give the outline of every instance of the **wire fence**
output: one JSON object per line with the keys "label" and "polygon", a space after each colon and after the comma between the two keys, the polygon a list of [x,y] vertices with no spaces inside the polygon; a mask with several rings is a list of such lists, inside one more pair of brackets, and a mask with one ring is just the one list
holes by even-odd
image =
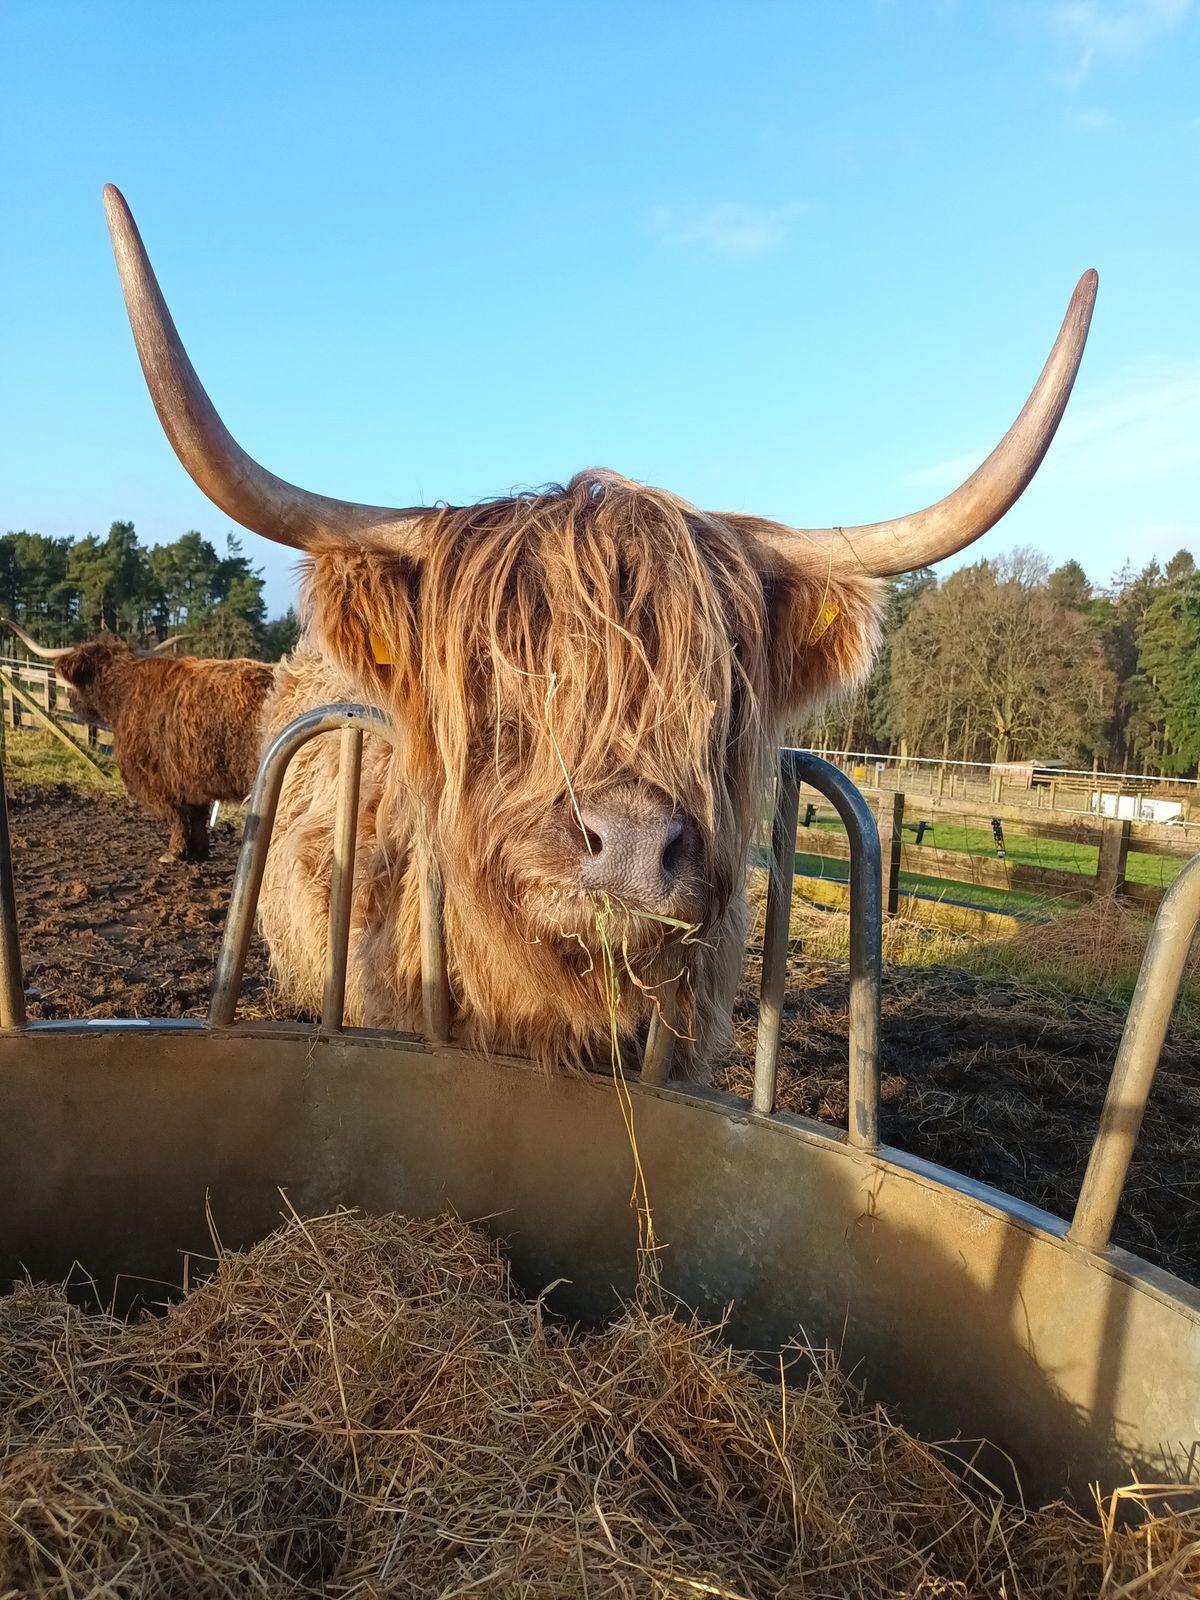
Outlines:
{"label": "wire fence", "polygon": [[[903,900],[914,898],[1018,915],[1039,915],[1102,895],[1112,895],[1153,910],[1188,858],[1200,851],[1200,824],[1165,824],[1086,812],[962,800],[932,793],[861,784],[879,823],[884,848],[885,906],[894,915]],[[813,792],[801,796],[795,863],[799,875],[838,884],[845,881],[849,845],[834,811]]]}
{"label": "wire fence", "polygon": [[863,786],[961,802],[972,802],[981,808],[1005,804],[1045,811],[1074,811],[1146,822],[1200,821],[1200,786],[1196,779],[1171,778],[1139,773],[1110,773],[1028,762],[993,764],[936,758],[888,756],[858,751],[821,751],[823,755]]}

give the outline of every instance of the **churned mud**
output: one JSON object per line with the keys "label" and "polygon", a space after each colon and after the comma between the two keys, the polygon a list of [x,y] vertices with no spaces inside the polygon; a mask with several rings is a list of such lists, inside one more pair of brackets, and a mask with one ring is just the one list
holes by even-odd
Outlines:
{"label": "churned mud", "polygon": [[[883,1133],[885,1141],[997,1186],[1065,1217],[1074,1205],[1124,1020],[1124,1008],[1054,999],[1017,985],[941,968],[887,970],[883,1022]],[[158,866],[165,828],[120,797],[63,787],[13,789],[9,805],[29,1013],[36,1018],[204,1014],[240,840],[236,830],[218,827],[208,864]],[[1165,1048],[1115,1240],[1194,1283],[1200,1283],[1200,1052],[1193,1037],[1172,1037]],[[845,1126],[847,1096],[847,986],[844,966],[795,958],[791,965],[782,1042],[780,1105],[785,1109]],[[752,948],[737,1013],[737,1054],[720,1078],[724,1088],[749,1093],[759,964]],[[256,939],[248,965],[241,1015],[273,1016],[264,951]]]}
{"label": "churned mud", "polygon": [[[946,968],[885,968],[882,1027],[881,1131],[884,1142],[947,1166],[1065,1217],[1072,1216],[1125,1021],[1124,1007],[1052,998],[1020,985]],[[1200,1283],[1200,1049],[1195,1038],[1172,1032],[1164,1048],[1113,1240],[1194,1283]],[[848,986],[843,966],[792,958],[781,1033],[779,1107],[846,1127]],[[747,1095],[752,1081],[760,963],[752,950],[736,1012],[737,1056],[719,1077],[722,1087]]]}
{"label": "churned mud", "polygon": [[[27,1003],[30,1019],[204,1015],[240,842],[240,832],[217,822],[210,860],[203,865],[157,864],[165,846],[167,827],[119,795],[61,785],[50,787],[13,787],[7,795]],[[257,938],[248,961],[242,1012],[250,1016],[266,1014],[266,955]]]}

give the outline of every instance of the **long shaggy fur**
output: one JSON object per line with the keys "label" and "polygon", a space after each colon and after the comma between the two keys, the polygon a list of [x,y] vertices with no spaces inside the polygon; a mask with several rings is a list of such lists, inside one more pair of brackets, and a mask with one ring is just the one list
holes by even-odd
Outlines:
{"label": "long shaggy fur", "polygon": [[108,723],[113,733],[113,755],[130,796],[171,824],[169,853],[200,860],[207,854],[206,808],[216,801],[241,801],[253,786],[259,754],[259,721],[273,681],[273,667],[250,659],[219,661],[137,655],[120,640],[98,640],[76,647],[56,661],[56,672],[68,682],[73,709],[86,721]]}
{"label": "long shaggy fur", "polygon": [[[427,515],[420,564],[374,554],[321,554],[306,573],[306,639],[298,654],[280,667],[265,717],[266,735],[318,703],[357,698],[385,706],[399,731],[399,750],[369,739],[363,777],[348,995],[348,1019],[364,1026],[415,1027],[420,1007],[416,851],[427,848],[442,870],[457,1036],[470,1045],[577,1063],[608,1060],[614,968],[621,1039],[640,1036],[665,982],[679,975],[684,1065],[703,1076],[724,1045],[744,934],[743,872],[747,846],[764,813],[772,760],[784,724],[865,675],[875,651],[882,585],[876,580],[783,569],[747,519],[724,519],[605,471],[589,471],[562,488]],[[686,931],[580,889],[576,806],[606,792],[656,790],[697,823],[703,843],[703,910]],[[296,1003],[315,1010],[321,993],[337,759],[336,741],[317,740],[301,753],[285,786],[261,900],[261,920],[278,978]]]}

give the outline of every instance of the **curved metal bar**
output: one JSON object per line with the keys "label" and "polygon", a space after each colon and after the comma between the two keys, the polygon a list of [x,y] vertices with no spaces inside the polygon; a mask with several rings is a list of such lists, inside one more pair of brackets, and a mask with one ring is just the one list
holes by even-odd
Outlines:
{"label": "curved metal bar", "polygon": [[677,976],[667,980],[658,990],[657,1003],[649,1022],[641,1072],[641,1083],[648,1085],[661,1086],[667,1082],[670,1076],[677,1030],[677,996],[679,980]]}
{"label": "curved metal bar", "polygon": [[330,893],[329,930],[321,1023],[323,1029],[330,1032],[340,1031],[343,1022],[346,977],[357,832],[363,739],[362,728],[351,725],[343,728],[340,741],[338,794],[335,818]]}
{"label": "curved metal bar", "polygon": [[[373,731],[394,742],[394,734],[388,719],[377,709],[349,703],[338,703],[302,714],[279,732],[261,760],[251,798],[230,901],[230,906],[212,987],[208,1019],[210,1027],[228,1026],[234,1019],[280,794],[287,769],[296,752],[313,737],[339,727]],[[344,983],[346,950],[343,942],[339,955]]]}
{"label": "curved metal bar", "polygon": [[443,921],[443,883],[437,864],[423,845],[417,850],[420,933],[422,1008],[422,1021],[425,1037],[433,1043],[444,1044],[450,1039],[450,1005]]}
{"label": "curved metal bar", "polygon": [[794,876],[795,841],[798,817],[799,778],[795,764],[787,759],[793,752],[781,751],[775,812],[772,825],[772,842],[764,932],[752,1108],[759,1114],[768,1115],[774,1110],[777,1090],[778,1060]]}
{"label": "curved metal bar", "polygon": [[13,865],[3,765],[0,761],[0,1027],[19,1030],[27,1025],[18,926],[15,905],[15,877]]}
{"label": "curved metal bar", "polygon": [[1200,922],[1200,858],[1199,854],[1187,862],[1163,898],[1150,935],[1068,1237],[1076,1243],[1097,1251],[1107,1248],[1192,941]]}
{"label": "curved metal bar", "polygon": [[769,1115],[775,1106],[783,993],[794,874],[794,857],[800,783],[807,783],[832,802],[846,828],[850,846],[849,1143],[872,1150],[879,1145],[880,1060],[880,1016],[882,969],[882,877],[881,850],[877,823],[861,793],[844,772],[808,751],[785,749],[780,752],[780,789],[773,830],[771,873],[768,892],[753,1100],[753,1110]]}

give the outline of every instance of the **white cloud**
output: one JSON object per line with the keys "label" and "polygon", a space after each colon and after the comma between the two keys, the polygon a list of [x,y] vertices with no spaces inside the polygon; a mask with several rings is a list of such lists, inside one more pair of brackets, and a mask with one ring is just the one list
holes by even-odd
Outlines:
{"label": "white cloud", "polygon": [[[1073,490],[1160,484],[1163,480],[1200,472],[1200,362],[1170,373],[1134,378],[1074,398],[1038,476],[1042,482]],[[946,492],[972,473],[992,447],[991,442],[975,450],[914,471],[905,478],[910,485]]]}
{"label": "white cloud", "polygon": [[1049,26],[1070,62],[1067,78],[1068,85],[1075,88],[1084,81],[1094,65],[1105,61],[1126,60],[1183,23],[1192,7],[1192,0],[1060,0],[1046,13]]}
{"label": "white cloud", "polygon": [[652,232],[665,241],[729,258],[747,259],[770,253],[783,245],[793,222],[804,209],[795,203],[771,207],[758,207],[739,202],[723,202],[700,206],[656,206],[648,213],[648,223]]}
{"label": "white cloud", "polygon": [[1067,113],[1066,119],[1068,126],[1079,132],[1087,134],[1102,134],[1116,131],[1119,126],[1117,119],[1108,111],[1098,108],[1073,110]]}

